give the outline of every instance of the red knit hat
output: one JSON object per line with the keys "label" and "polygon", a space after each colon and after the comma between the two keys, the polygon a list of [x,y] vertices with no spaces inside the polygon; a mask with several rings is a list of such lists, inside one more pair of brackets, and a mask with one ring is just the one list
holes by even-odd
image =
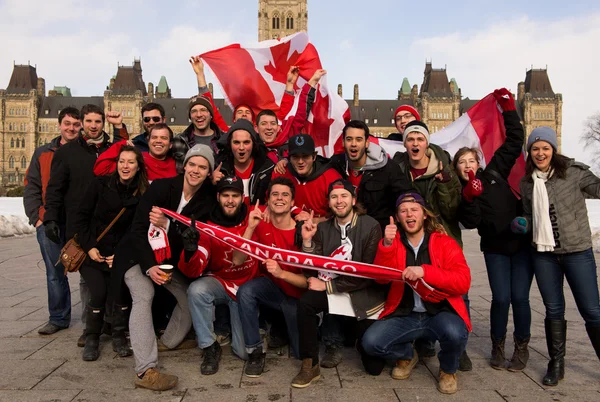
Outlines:
{"label": "red knit hat", "polygon": [[413,106],[407,105],[400,105],[396,110],[394,114],[394,118],[399,112],[403,111],[407,111],[415,116],[416,120],[419,121],[421,120],[420,116],[417,110]]}
{"label": "red knit hat", "polygon": [[250,110],[251,115],[252,119],[252,123],[254,123],[255,118],[255,114],[252,108],[246,104],[238,104],[234,109],[233,114],[234,116],[234,118],[236,113],[239,108],[244,107]]}

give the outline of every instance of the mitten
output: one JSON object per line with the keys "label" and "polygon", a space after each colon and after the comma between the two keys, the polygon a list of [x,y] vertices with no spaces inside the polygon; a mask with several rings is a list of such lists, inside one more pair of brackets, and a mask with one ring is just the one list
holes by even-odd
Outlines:
{"label": "mitten", "polygon": [[186,262],[189,261],[194,254],[198,249],[198,243],[200,238],[200,234],[195,224],[195,219],[192,214],[191,219],[190,226],[181,232],[181,236],[184,250],[185,258]]}
{"label": "mitten", "polygon": [[469,180],[467,184],[463,190],[463,198],[469,202],[472,202],[474,198],[480,196],[483,191],[483,186],[481,180],[477,179],[473,171],[468,171]]}
{"label": "mitten", "polygon": [[494,90],[493,95],[501,108],[503,112],[510,111],[515,111],[516,109],[515,102],[513,97],[511,93],[505,88]]}
{"label": "mitten", "polygon": [[529,230],[529,224],[526,218],[522,217],[515,217],[511,223],[511,229],[513,233],[522,234],[526,234]]}

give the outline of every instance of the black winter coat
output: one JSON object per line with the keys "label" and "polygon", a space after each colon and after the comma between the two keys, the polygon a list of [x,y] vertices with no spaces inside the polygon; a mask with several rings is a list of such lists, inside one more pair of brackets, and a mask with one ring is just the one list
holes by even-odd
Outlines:
{"label": "black winter coat", "polygon": [[[368,157],[367,164],[363,169],[363,175],[358,188],[357,200],[366,210],[368,215],[372,217],[378,221],[383,231],[389,222],[389,217],[395,215],[395,203],[399,195],[412,189],[412,184],[402,172],[398,164],[391,160],[384,151],[382,156],[377,156],[379,162],[373,170],[368,162],[373,159]],[[337,154],[332,156],[331,161],[332,166],[344,179],[348,179],[348,162],[345,154]],[[370,144],[367,152],[375,151],[379,152],[382,148],[376,144]]]}
{"label": "black winter coat", "polygon": [[53,221],[66,224],[66,239],[72,238],[75,232],[73,225],[74,217],[80,202],[88,187],[94,178],[93,167],[99,155],[111,146],[108,135],[103,133],[104,139],[100,146],[88,145],[80,133],[77,139],[58,148],[55,153],[52,161],[50,178],[46,192],[44,223]]}
{"label": "black winter coat", "polygon": [[[94,247],[98,249],[101,255],[105,257],[114,255],[117,245],[130,229],[139,200],[141,195],[133,195],[137,187],[137,180],[129,185],[123,185],[115,175],[97,177],[93,180],[82,199],[74,217],[73,226],[81,247],[86,253]],[[126,210],[113,226],[97,244],[97,238],[125,206]],[[88,258],[86,262],[95,268],[108,270],[107,264],[93,262]]]}
{"label": "black winter coat", "polygon": [[[123,257],[128,258],[128,268],[139,262],[144,273],[153,266],[157,265],[154,253],[148,241],[148,230],[150,225],[149,214],[153,206],[162,207],[173,211],[177,211],[183,192],[184,175],[179,175],[172,178],[154,180],[141,199],[131,226],[131,232],[119,247],[119,254],[123,252]],[[198,221],[206,221],[216,202],[216,194],[215,189],[208,178],[203,183],[200,188],[181,212],[182,215],[189,217],[193,214]],[[171,258],[163,262],[177,267],[183,247],[180,232],[186,226],[172,221],[167,234],[171,251]]]}
{"label": "black winter coat", "polygon": [[[267,191],[275,165],[271,159],[267,157],[266,152],[261,151],[254,159],[254,163],[249,183],[249,189],[250,205],[254,205],[259,199],[261,204],[265,204]],[[216,166],[217,166],[222,162],[221,172],[227,175],[235,175],[233,156],[225,158],[217,158]]]}
{"label": "black winter coat", "polygon": [[[531,235],[514,234],[510,228],[511,223],[514,218],[522,215],[522,203],[514,194],[507,180],[513,167],[523,148],[524,138],[524,132],[517,111],[508,111],[503,113],[506,135],[506,140],[496,151],[491,160],[484,169],[478,169],[476,177],[482,181],[484,192],[470,203],[463,199],[458,211],[459,222],[468,229],[477,228],[481,238],[480,245],[481,251],[508,255],[512,255],[531,242]],[[463,187],[468,184],[461,179]]]}

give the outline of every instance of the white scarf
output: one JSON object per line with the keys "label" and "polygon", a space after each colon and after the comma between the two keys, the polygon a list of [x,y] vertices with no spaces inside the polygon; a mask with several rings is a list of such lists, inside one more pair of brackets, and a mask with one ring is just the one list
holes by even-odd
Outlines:
{"label": "white scarf", "polygon": [[532,174],[532,178],[534,183],[532,199],[533,231],[533,242],[536,244],[538,252],[550,252],[554,251],[555,242],[549,212],[549,199],[545,183],[553,175],[553,169],[546,173],[536,169]]}

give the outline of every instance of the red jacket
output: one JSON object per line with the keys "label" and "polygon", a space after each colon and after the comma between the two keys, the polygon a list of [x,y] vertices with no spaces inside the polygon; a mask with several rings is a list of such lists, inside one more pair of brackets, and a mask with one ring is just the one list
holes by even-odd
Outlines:
{"label": "red jacket", "polygon": [[[457,242],[449,236],[436,232],[431,234],[429,242],[429,252],[431,263],[422,265],[424,272],[423,280],[433,287],[450,295],[447,299],[450,305],[464,321],[470,332],[472,328],[468,312],[462,296],[467,293],[470,287],[471,279],[470,271],[461,248]],[[402,270],[406,268],[406,250],[400,239],[399,232],[390,247],[386,247],[380,242],[374,264]],[[394,312],[401,302],[404,293],[405,282],[395,281],[391,285],[384,309],[380,315],[379,320]]]}
{"label": "red jacket", "polygon": [[[151,182],[157,179],[175,177],[177,174],[175,161],[172,157],[168,156],[163,160],[159,160],[153,157],[148,152],[142,152],[148,176],[148,180]],[[117,167],[117,158],[122,147],[127,144],[125,139],[114,144],[98,157],[94,166],[94,174],[97,176],[107,175],[113,173]]]}

